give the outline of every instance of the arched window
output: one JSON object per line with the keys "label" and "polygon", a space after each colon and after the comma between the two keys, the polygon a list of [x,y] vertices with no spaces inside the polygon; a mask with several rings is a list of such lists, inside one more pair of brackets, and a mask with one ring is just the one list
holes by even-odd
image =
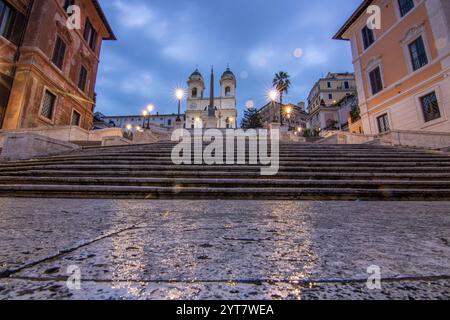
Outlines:
{"label": "arched window", "polygon": [[231,95],[231,88],[230,87],[226,87],[225,90],[225,96],[227,96],[227,97]]}
{"label": "arched window", "polygon": [[193,88],[192,91],[192,98],[196,98],[198,93],[197,88]]}

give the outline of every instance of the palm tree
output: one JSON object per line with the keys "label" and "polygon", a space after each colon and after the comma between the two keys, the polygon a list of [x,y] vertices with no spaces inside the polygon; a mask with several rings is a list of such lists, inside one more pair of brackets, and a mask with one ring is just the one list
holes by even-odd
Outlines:
{"label": "palm tree", "polygon": [[276,88],[280,95],[280,104],[282,104],[283,100],[283,96],[285,93],[287,94],[289,90],[291,85],[289,73],[281,71],[276,74],[274,79],[273,80],[273,84],[274,88]]}
{"label": "palm tree", "polygon": [[274,79],[273,80],[273,84],[274,88],[276,88],[279,93],[280,97],[280,123],[283,124],[282,118],[283,118],[282,110],[283,102],[283,96],[285,93],[287,94],[291,85],[290,77],[288,73],[283,71],[281,71],[276,74]]}

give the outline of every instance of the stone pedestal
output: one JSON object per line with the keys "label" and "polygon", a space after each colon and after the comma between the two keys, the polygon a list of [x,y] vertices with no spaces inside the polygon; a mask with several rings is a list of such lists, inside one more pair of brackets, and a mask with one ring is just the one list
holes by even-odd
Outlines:
{"label": "stone pedestal", "polygon": [[30,133],[9,133],[5,138],[0,159],[2,161],[29,160],[34,158],[50,156],[62,154],[80,149],[78,145]]}
{"label": "stone pedestal", "polygon": [[291,139],[288,130],[289,129],[288,126],[284,125],[280,125],[280,123],[270,123],[269,125],[269,129],[272,130],[279,130],[280,134],[280,140],[283,141],[287,142],[291,141]]}
{"label": "stone pedestal", "polygon": [[138,131],[134,133],[132,143],[135,144],[146,144],[155,143],[159,141],[160,141],[159,137],[153,133],[149,130],[146,130],[142,131]]}
{"label": "stone pedestal", "polygon": [[103,147],[108,146],[113,146],[128,145],[132,143],[131,140],[121,137],[117,137],[113,136],[115,137],[104,137],[102,140],[102,145]]}
{"label": "stone pedestal", "polygon": [[208,129],[213,129],[217,128],[217,119],[214,117],[207,117],[205,123],[206,121],[205,126],[205,128]]}
{"label": "stone pedestal", "polygon": [[272,122],[274,123],[270,123],[269,125],[269,129],[272,130],[276,130],[278,129],[279,131],[280,127],[280,123]]}
{"label": "stone pedestal", "polygon": [[179,120],[181,121],[175,121],[174,127],[175,131],[177,129],[182,129],[184,128],[184,124],[183,121]]}

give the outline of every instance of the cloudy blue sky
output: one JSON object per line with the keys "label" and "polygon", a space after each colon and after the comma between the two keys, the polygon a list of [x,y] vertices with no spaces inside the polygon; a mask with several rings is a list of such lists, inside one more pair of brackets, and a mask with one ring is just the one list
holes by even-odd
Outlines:
{"label": "cloudy blue sky", "polygon": [[292,87],[285,101],[295,103],[306,99],[309,90],[317,79],[329,71],[338,72],[352,71],[350,47],[348,42],[331,40],[333,35],[359,4],[361,0],[166,0],[100,0],[119,41],[105,41],[102,48],[101,61],[96,89],[98,94],[97,111],[110,115],[139,114],[148,103],[154,103],[160,113],[176,113],[176,103],[173,97],[174,88],[186,85],[187,78],[197,66],[203,74],[209,87],[209,66],[214,65],[216,72],[216,90],[219,90],[218,79],[228,64],[237,77],[238,83],[237,93],[239,112],[243,112],[247,101],[252,100],[258,108],[265,103],[267,91],[275,73],[281,70],[289,72],[292,79]]}

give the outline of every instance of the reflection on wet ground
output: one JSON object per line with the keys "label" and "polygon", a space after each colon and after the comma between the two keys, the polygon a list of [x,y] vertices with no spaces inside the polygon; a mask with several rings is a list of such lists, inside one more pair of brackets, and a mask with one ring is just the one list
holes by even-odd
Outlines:
{"label": "reflection on wet ground", "polygon": [[[90,299],[326,299],[359,298],[450,298],[450,227],[449,202],[315,202],[293,201],[156,201],[48,199],[0,199],[0,298],[39,299],[55,298]],[[382,290],[369,290],[366,286],[367,268],[373,265],[381,267]],[[66,284],[68,266],[75,266],[81,270],[81,290],[70,290]]]}

